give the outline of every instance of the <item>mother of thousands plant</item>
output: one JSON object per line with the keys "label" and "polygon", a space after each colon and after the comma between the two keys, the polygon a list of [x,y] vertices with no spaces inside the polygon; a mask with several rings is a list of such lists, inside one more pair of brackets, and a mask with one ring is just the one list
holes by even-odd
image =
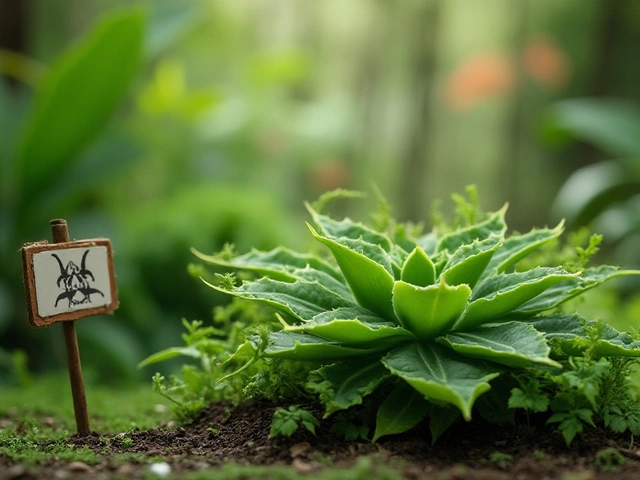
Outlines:
{"label": "mother of thousands plant", "polygon": [[[306,390],[318,394],[327,415],[363,403],[364,397],[375,392],[384,396],[377,411],[375,440],[380,436],[407,431],[428,416],[434,440],[460,415],[469,422],[475,402],[492,388],[491,382],[500,376],[517,379],[520,373],[534,371],[501,399],[505,409],[511,392],[510,406],[543,412],[549,405],[547,372],[558,372],[570,359],[589,356],[589,369],[602,357],[640,357],[640,342],[607,326],[592,333],[596,323],[571,315],[557,313],[556,306],[614,277],[636,273],[605,265],[593,268],[540,266],[519,272],[514,266],[541,246],[559,237],[564,227],[533,229],[529,233],[506,235],[505,207],[478,222],[439,234],[439,230],[414,238],[401,227],[385,233],[346,218],[338,222],[307,205],[314,224],[307,224],[312,235],[332,252],[335,263],[311,254],[300,254],[282,247],[268,252],[255,251],[233,258],[196,254],[203,260],[217,265],[253,271],[261,278],[244,281],[239,287],[230,275],[220,286],[209,284],[212,288],[274,307],[283,329],[249,337],[232,358],[271,358],[313,362],[320,366],[309,373]],[[584,423],[591,423],[591,413],[581,413],[581,402],[566,394],[565,406],[558,406],[549,421],[561,423],[562,430],[574,429],[566,438],[568,444]],[[566,378],[566,390],[585,388],[583,383]],[[586,397],[591,402],[597,384]],[[581,376],[577,366],[573,374]]]}

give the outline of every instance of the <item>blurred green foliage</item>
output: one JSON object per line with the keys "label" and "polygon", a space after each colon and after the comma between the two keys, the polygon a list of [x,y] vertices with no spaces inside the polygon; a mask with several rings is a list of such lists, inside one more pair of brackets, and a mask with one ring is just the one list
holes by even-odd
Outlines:
{"label": "blurred green foliage", "polygon": [[584,166],[572,173],[560,190],[553,206],[553,212],[557,217],[566,218],[572,228],[589,225],[595,230],[604,234],[605,241],[616,249],[617,261],[630,266],[640,266],[640,257],[637,246],[640,241],[640,108],[631,102],[618,99],[589,99],[566,100],[550,107],[544,134],[550,142],[565,142],[575,139],[593,146],[609,156],[609,160]]}
{"label": "blurred green foliage", "polygon": [[[71,213],[77,210],[82,200],[98,181],[118,170],[123,164],[110,158],[120,156],[124,161],[132,158],[130,141],[121,137],[107,144],[97,142],[97,134],[105,125],[117,107],[140,64],[145,24],[143,11],[135,8],[115,12],[105,16],[86,36],[56,59],[42,77],[32,98],[10,97],[5,84],[1,84],[0,96],[5,107],[0,112],[2,125],[12,124],[13,128],[3,129],[1,142],[3,146],[2,191],[0,206],[0,254],[3,260],[0,282],[0,295],[5,300],[0,317],[0,330],[4,347],[11,349],[17,345],[6,345],[10,339],[29,352],[45,347],[45,343],[26,331],[20,279],[20,259],[16,252],[23,242],[41,239],[49,220],[61,212]],[[42,357],[41,362],[51,361]]]}
{"label": "blurred green foliage", "polygon": [[[55,59],[38,81],[34,93],[0,81],[0,125],[2,165],[0,172],[0,252],[3,265],[0,278],[0,384],[10,377],[21,384],[29,370],[64,366],[63,342],[56,326],[34,330],[27,324],[18,250],[23,243],[49,236],[48,220],[62,216],[69,221],[71,238],[110,237],[114,242],[121,307],[113,316],[86,319],[77,325],[86,378],[125,381],[140,378],[135,366],[147,354],[165,346],[178,335],[182,315],[207,316],[213,306],[208,292],[185,271],[192,245],[208,252],[220,249],[227,241],[246,247],[271,248],[290,234],[285,220],[276,224],[270,219],[287,217],[280,203],[272,196],[248,185],[213,182],[219,171],[204,175],[196,169],[190,149],[200,145],[193,135],[194,119],[216,106],[219,94],[210,90],[192,90],[185,86],[183,65],[174,61],[158,61],[148,82],[127,102],[132,81],[158,51],[199,20],[191,6],[147,11],[138,8],[117,10],[100,16],[93,27],[72,46]],[[134,109],[119,107],[124,103],[133,104]]]}
{"label": "blurred green foliage", "polygon": [[[519,216],[508,220],[515,228],[548,223],[548,209],[563,179],[586,162],[573,150],[556,154],[544,148],[532,127],[546,104],[564,98],[605,94],[638,99],[634,51],[640,29],[635,3],[588,0],[501,0],[472,9],[466,0],[421,2],[352,0],[282,2],[193,0],[140,0],[133,9],[127,0],[49,2],[33,0],[22,23],[25,43],[13,52],[0,43],[0,345],[0,384],[14,368],[13,353],[24,350],[30,369],[63,368],[65,360],[59,328],[31,329],[26,322],[18,251],[22,243],[48,237],[50,218],[65,217],[73,238],[105,236],[113,240],[121,306],[113,316],[87,319],[77,324],[86,377],[132,380],[153,373],[132,368],[145,356],[176,343],[182,316],[208,321],[212,307],[224,299],[210,297],[186,271],[190,246],[204,252],[219,251],[227,241],[244,250],[304,243],[307,232],[296,227],[303,216],[302,202],[335,188],[367,189],[374,180],[396,206],[398,219],[427,217],[430,203],[473,182],[486,194],[488,207],[497,207],[507,197]],[[628,148],[637,136],[599,111],[590,117],[607,125]],[[341,204],[338,212],[356,216],[369,208],[361,205],[348,212]],[[573,121],[584,121],[586,115],[576,112]]]}

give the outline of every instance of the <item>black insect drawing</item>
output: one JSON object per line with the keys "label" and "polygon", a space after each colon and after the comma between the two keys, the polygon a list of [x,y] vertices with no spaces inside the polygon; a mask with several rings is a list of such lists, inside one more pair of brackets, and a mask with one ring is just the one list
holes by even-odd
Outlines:
{"label": "black insect drawing", "polygon": [[89,286],[89,278],[95,283],[94,275],[86,267],[86,260],[90,250],[86,250],[83,254],[80,267],[70,260],[65,268],[59,257],[54,253],[51,255],[57,260],[61,273],[57,280],[57,287],[63,286],[65,291],[58,296],[55,303],[56,308],[60,300],[67,299],[70,307],[76,305],[91,303],[91,294],[99,294],[104,298],[104,294],[99,290]]}

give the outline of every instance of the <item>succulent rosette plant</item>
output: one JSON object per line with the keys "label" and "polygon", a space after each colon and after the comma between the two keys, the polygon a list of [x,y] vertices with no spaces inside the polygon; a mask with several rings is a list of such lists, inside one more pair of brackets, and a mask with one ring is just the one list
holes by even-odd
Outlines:
{"label": "succulent rosette plant", "polygon": [[[589,322],[577,316],[555,313],[558,305],[614,277],[634,273],[606,265],[572,272],[560,267],[539,267],[517,272],[516,264],[546,243],[560,236],[564,226],[531,230],[524,234],[506,235],[505,208],[487,215],[483,221],[439,235],[436,231],[414,238],[399,229],[390,235],[351,220],[337,221],[307,206],[314,223],[308,227],[313,236],[330,250],[336,262],[282,248],[266,252],[255,251],[229,259],[195,253],[203,260],[216,265],[253,271],[260,277],[237,286],[232,281],[212,288],[274,307],[283,328],[279,331],[249,337],[232,358],[267,357],[316,362],[320,367],[310,372],[306,389],[318,394],[328,415],[362,403],[363,398],[384,385],[386,396],[378,408],[375,438],[409,430],[429,414],[434,437],[446,429],[460,414],[470,421],[475,401],[492,388],[490,382],[506,372],[528,366],[561,367],[551,355],[550,342],[579,355],[581,343],[572,340],[585,337]],[[609,327],[603,331],[597,347],[602,356],[640,356],[640,342]]]}

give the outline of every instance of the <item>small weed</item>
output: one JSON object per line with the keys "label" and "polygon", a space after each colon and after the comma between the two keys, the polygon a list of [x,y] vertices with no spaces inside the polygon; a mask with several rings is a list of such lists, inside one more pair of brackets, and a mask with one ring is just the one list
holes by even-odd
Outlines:
{"label": "small weed", "polygon": [[596,453],[594,462],[602,472],[618,472],[626,462],[626,458],[615,448],[605,448]]}
{"label": "small weed", "polygon": [[324,466],[331,466],[333,463],[333,459],[329,456],[321,452],[317,451],[313,451],[310,455],[310,458],[315,461]]}
{"label": "small weed", "polygon": [[219,427],[215,424],[211,424],[207,429],[212,436],[215,437],[219,435],[220,431],[219,432]]}
{"label": "small weed", "polygon": [[491,454],[489,459],[491,463],[501,468],[504,468],[511,464],[513,460],[513,456],[502,452],[497,451]]}
{"label": "small weed", "polygon": [[538,461],[541,461],[545,459],[546,457],[546,455],[543,451],[539,450],[534,450],[532,454],[533,458]]}
{"label": "small weed", "polygon": [[307,430],[315,435],[315,428],[319,426],[319,421],[309,412],[293,404],[289,409],[280,408],[276,409],[272,423],[269,437],[274,438],[278,436],[283,436],[290,437],[298,428],[301,423]]}
{"label": "small weed", "polygon": [[369,433],[366,416],[362,414],[367,412],[361,412],[356,413],[350,412],[343,412],[337,415],[331,428],[331,432],[348,441],[367,440]]}
{"label": "small weed", "polygon": [[124,437],[121,442],[123,447],[127,448],[132,446],[133,444],[133,439],[129,437]]}

